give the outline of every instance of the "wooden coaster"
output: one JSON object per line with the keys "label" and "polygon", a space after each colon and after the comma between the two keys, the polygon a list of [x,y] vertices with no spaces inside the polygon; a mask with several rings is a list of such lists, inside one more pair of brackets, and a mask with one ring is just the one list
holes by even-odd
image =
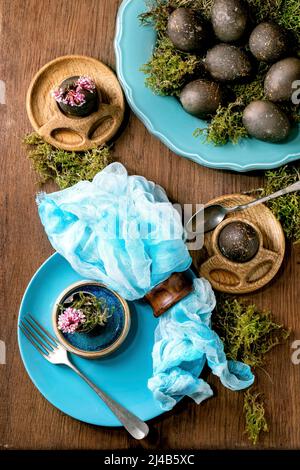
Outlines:
{"label": "wooden coaster", "polygon": [[[29,119],[34,129],[40,134],[43,139],[55,147],[66,150],[84,151],[103,144],[110,140],[116,133],[122,123],[125,107],[124,96],[120,85],[113,71],[101,62],[93,58],[84,56],[62,56],[50,62],[40,69],[31,82],[27,93],[26,106]],[[89,76],[95,83],[101,94],[101,102],[97,111],[86,117],[72,117],[64,115],[51,95],[51,91],[59,86],[63,80],[70,76]]]}
{"label": "wooden coaster", "polygon": [[[285,251],[285,240],[283,231],[281,225],[270,210],[265,205],[261,204],[238,213],[229,214],[226,218],[214,231],[206,233],[204,239],[204,248],[202,249],[201,256],[204,261],[201,265],[199,274],[209,280],[215,290],[228,293],[239,294],[252,292],[264,286],[275,276],[279,269],[283,260]],[[258,251],[254,258],[247,262],[243,263],[239,263],[233,262],[223,256],[218,247],[218,235],[225,225],[233,221],[243,221],[248,223],[254,227],[258,234],[260,242],[260,246]],[[206,205],[219,203],[225,206],[232,206],[244,204],[255,199],[253,197],[238,194],[234,194],[215,198]]]}

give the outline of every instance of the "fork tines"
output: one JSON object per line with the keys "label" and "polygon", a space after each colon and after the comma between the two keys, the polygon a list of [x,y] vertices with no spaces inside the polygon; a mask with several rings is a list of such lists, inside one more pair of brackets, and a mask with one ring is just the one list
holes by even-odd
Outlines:
{"label": "fork tines", "polygon": [[56,339],[33,317],[30,314],[21,321],[19,327],[20,329],[27,338],[36,348],[43,356],[48,356],[50,352],[54,351],[58,346]]}

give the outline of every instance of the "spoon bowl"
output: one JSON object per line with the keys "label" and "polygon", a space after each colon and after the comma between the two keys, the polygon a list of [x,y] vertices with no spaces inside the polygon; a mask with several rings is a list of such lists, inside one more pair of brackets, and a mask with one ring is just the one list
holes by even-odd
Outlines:
{"label": "spoon bowl", "polygon": [[207,232],[212,230],[218,226],[224,219],[227,213],[227,209],[223,206],[219,204],[214,204],[203,209],[204,213],[204,232]]}

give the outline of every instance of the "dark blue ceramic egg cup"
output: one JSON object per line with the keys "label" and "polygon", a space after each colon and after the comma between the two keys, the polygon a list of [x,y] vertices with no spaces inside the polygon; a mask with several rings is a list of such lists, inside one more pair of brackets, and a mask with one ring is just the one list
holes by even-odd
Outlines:
{"label": "dark blue ceramic egg cup", "polygon": [[[64,291],[60,295],[56,301],[53,311],[53,325],[55,333],[59,340],[65,347],[69,351],[82,357],[89,358],[97,358],[105,356],[115,351],[124,341],[128,333],[130,325],[130,312],[127,302],[116,293],[101,283],[90,281],[81,281],[70,286]],[[60,312],[59,306],[64,304],[67,298],[84,290],[92,294],[99,298],[104,299],[108,307],[113,310],[113,314],[109,317],[106,325],[89,333],[72,333],[74,334],[62,333],[57,326],[57,320]]]}

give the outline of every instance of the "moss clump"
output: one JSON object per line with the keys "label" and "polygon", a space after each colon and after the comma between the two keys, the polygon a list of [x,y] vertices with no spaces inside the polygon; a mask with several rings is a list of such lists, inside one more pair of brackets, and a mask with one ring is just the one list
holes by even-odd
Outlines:
{"label": "moss clump", "polygon": [[269,67],[262,63],[260,63],[258,69],[255,79],[248,83],[236,84],[232,84],[232,89],[235,95],[240,101],[243,106],[247,106],[251,101],[256,100],[260,100],[264,98],[264,83],[265,77]]}
{"label": "moss clump", "polygon": [[147,26],[150,25],[154,27],[157,33],[159,38],[166,35],[165,34],[167,26],[168,18],[173,9],[170,4],[170,3],[163,0],[156,0],[146,2],[148,8],[146,12],[142,13],[139,17],[140,21],[143,26]]}
{"label": "moss clump", "polygon": [[282,1],[283,0],[246,0],[249,5],[252,18],[256,23],[258,23],[266,19],[272,18],[274,21],[278,17]]}
{"label": "moss clump", "polygon": [[262,432],[269,432],[268,424],[265,415],[265,409],[262,394],[255,391],[249,388],[244,394],[244,403],[243,407],[245,415],[245,431],[248,435],[249,441],[250,439],[255,446],[261,433]]}
{"label": "moss clump", "polygon": [[[289,335],[289,331],[272,319],[270,312],[262,312],[254,305],[245,303],[231,296],[220,294],[217,298],[217,305],[215,313],[213,317],[213,327],[217,331],[223,342],[226,355],[228,359],[237,360],[244,362],[252,367],[261,366],[265,360],[265,356],[272,348],[286,340]],[[245,431],[250,439],[255,445],[259,437],[260,433],[268,431],[268,427],[265,415],[265,409],[261,394],[248,389],[244,394]]]}
{"label": "moss clump", "polygon": [[147,87],[151,88],[155,94],[164,95],[178,95],[184,85],[200,66],[201,62],[195,55],[184,53],[176,49],[168,38],[166,37],[158,40],[157,45],[154,51],[153,55],[148,63],[144,65],[141,69],[147,76],[145,82]]}
{"label": "moss clump", "polygon": [[230,103],[226,106],[219,106],[215,115],[210,122],[205,128],[199,128],[194,131],[194,137],[205,136],[205,142],[219,146],[224,145],[229,141],[235,144],[242,138],[248,137],[248,133],[244,127],[242,121],[241,103],[239,99]]}
{"label": "moss clump", "polygon": [[265,356],[272,348],[286,340],[290,333],[282,325],[278,324],[273,320],[269,311],[263,312],[258,309],[255,305],[245,303],[237,299],[228,296],[220,295],[217,303],[217,307],[213,319],[213,327],[218,333],[224,344],[225,353],[229,359],[241,361],[253,367],[261,366],[264,362]]}
{"label": "moss clump", "polygon": [[[282,226],[287,238],[296,243],[300,243],[300,193],[298,192],[293,193],[282,196],[269,202],[268,206],[280,222]],[[300,180],[300,174],[298,169],[293,166],[285,166],[275,170],[266,171],[266,184],[262,192],[262,196],[271,194],[279,190]]]}
{"label": "moss clump", "polygon": [[24,139],[24,143],[30,147],[29,156],[34,169],[39,174],[39,183],[42,184],[50,180],[55,181],[59,188],[63,189],[73,185],[79,181],[83,180],[87,180],[91,181],[95,175],[111,162],[110,152],[108,146],[99,147],[83,152],[70,152],[63,150],[57,149],[47,143],[36,133],[28,134]]}
{"label": "moss clump", "polygon": [[284,27],[288,30],[292,32],[297,42],[299,47],[300,43],[300,4],[299,0],[280,0],[281,8],[278,14],[276,19],[280,25]]}

